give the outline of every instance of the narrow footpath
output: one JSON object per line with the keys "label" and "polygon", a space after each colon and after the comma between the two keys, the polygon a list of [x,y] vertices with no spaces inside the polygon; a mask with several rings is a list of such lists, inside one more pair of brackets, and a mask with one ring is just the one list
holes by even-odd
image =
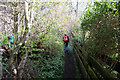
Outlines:
{"label": "narrow footpath", "polygon": [[65,56],[65,60],[64,71],[63,78],[75,78],[76,74],[75,66],[74,61],[72,54],[73,54],[70,49],[69,46],[65,48],[64,47]]}

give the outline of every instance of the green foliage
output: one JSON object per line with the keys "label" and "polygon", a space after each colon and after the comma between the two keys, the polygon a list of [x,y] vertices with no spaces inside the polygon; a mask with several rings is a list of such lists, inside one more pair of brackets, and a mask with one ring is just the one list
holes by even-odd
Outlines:
{"label": "green foliage", "polygon": [[[30,24],[31,28],[30,29],[30,35],[29,40],[25,41],[25,42],[22,46],[18,51],[19,52],[15,52],[14,55],[19,55],[21,60],[22,60],[24,54],[27,52],[29,53],[28,56],[27,61],[31,61],[28,63],[26,63],[26,69],[25,69],[28,73],[31,72],[31,77],[33,73],[36,73],[32,76],[34,77],[51,78],[61,78],[62,76],[64,63],[63,58],[64,57],[63,42],[61,36],[63,33],[69,31],[71,26],[70,26],[72,22],[71,23],[72,19],[74,22],[74,20],[71,15],[70,17],[69,14],[70,14],[68,10],[69,9],[68,5],[71,3],[63,3],[49,2],[45,2],[41,3],[35,2],[35,5],[33,5],[33,18],[34,18],[32,22],[34,23]],[[14,40],[16,41],[17,45],[16,45],[18,48],[18,45],[22,39],[21,37],[27,32],[29,32],[23,27],[26,25],[24,25],[26,21],[23,19],[25,19],[23,15],[25,15],[26,14],[22,13],[24,9],[20,9],[20,13],[18,17],[19,18],[21,18],[19,23],[18,27],[19,33],[17,33],[17,37],[19,34],[19,41]],[[2,39],[4,46],[8,45],[8,42],[7,37],[4,36]],[[30,3],[28,7],[30,12],[32,8],[32,3]],[[15,14],[15,12],[12,13]],[[31,16],[31,11],[30,14]],[[21,6],[21,3],[20,4]]]}
{"label": "green foliage", "polygon": [[52,59],[50,58],[47,59],[49,60],[45,60],[44,63],[41,64],[39,69],[42,71],[39,75],[40,78],[62,78],[63,71],[64,67],[63,69],[63,63],[61,59],[57,57]]}
{"label": "green foliage", "polygon": [[2,37],[0,45],[7,46],[8,46],[9,42],[8,40],[8,36],[4,34],[1,35]]}
{"label": "green foliage", "polygon": [[4,66],[3,69],[4,70],[8,69],[8,64],[7,59],[8,58],[4,57],[2,59],[2,66]]}
{"label": "green foliage", "polygon": [[45,50],[46,48],[45,52],[47,59],[44,59],[43,62],[42,64],[41,62],[40,69],[42,72],[40,72],[39,77],[44,78],[62,78],[63,70],[64,69],[63,66],[64,68],[63,63],[62,56],[64,56],[63,45],[61,41],[62,41],[60,38],[49,34],[44,38],[48,39],[42,43],[45,45]]}
{"label": "green foliage", "polygon": [[84,38],[84,42],[87,49],[89,49],[89,52],[95,54],[96,56],[100,56],[102,54],[110,55],[112,56],[114,54],[118,53],[117,47],[118,45],[117,36],[119,32],[117,28],[118,26],[118,17],[116,5],[116,2],[108,3],[110,2],[94,2],[94,5],[89,7],[89,8],[86,12],[82,21],[81,25],[82,31],[83,29],[83,34],[82,38]]}
{"label": "green foliage", "polygon": [[34,39],[33,37],[31,38],[35,40],[31,40],[26,43],[25,46],[22,47],[22,51],[23,55],[25,53],[24,50],[26,49],[31,53],[29,54],[30,64],[34,63],[33,64],[33,65],[25,70],[32,72],[30,73],[34,73],[38,75],[32,75],[35,76],[38,78],[62,78],[64,63],[63,58],[64,54],[63,47],[63,43],[60,36],[59,38],[56,34],[56,36],[51,33],[50,33],[46,35],[45,36],[45,37],[41,39],[40,40],[41,36],[42,35],[37,36],[39,35],[34,36]]}

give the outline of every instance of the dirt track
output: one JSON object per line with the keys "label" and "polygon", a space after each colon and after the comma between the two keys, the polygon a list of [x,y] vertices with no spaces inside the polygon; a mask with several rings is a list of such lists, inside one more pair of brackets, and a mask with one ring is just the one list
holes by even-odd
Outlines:
{"label": "dirt track", "polygon": [[65,49],[64,47],[65,55],[65,60],[64,71],[63,78],[75,78],[75,72],[76,74],[75,69],[74,60],[73,59],[72,52],[70,52],[70,50],[67,46]]}

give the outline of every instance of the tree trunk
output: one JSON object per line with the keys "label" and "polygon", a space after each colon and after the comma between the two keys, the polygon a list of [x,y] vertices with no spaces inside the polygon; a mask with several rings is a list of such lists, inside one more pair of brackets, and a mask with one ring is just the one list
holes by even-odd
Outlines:
{"label": "tree trunk", "polygon": [[[118,33],[120,34],[120,0],[118,3],[118,12],[119,18],[118,16],[119,20],[118,18],[119,22],[118,20],[119,23],[118,28]],[[118,60],[120,60],[120,36],[119,34],[118,36],[118,49],[119,55],[118,56]]]}
{"label": "tree trunk", "polygon": [[2,74],[2,56],[3,52],[0,51],[0,80],[1,80],[3,75]]}
{"label": "tree trunk", "polygon": [[[28,7],[29,9],[28,4],[29,4],[28,1],[25,1],[25,8],[24,12],[25,18],[25,30],[26,30],[23,35],[23,37],[21,37],[21,39],[20,44],[22,44],[22,45],[18,45],[14,48],[10,54],[9,63],[8,65],[9,69],[9,70],[11,74],[10,76],[14,74],[16,75],[14,76],[16,79],[18,73],[18,77],[22,77],[24,66],[26,62],[28,54],[28,52],[27,50],[25,55],[24,53],[22,60],[21,59],[20,64],[18,64],[17,59],[17,55],[19,55],[14,53],[16,53],[16,51],[17,53],[20,48],[25,42],[26,41],[29,39],[30,30],[31,24],[32,26],[33,13],[33,9],[32,7],[31,14],[32,15],[29,15],[29,11]],[[19,28],[18,23],[18,13],[15,9],[14,18],[14,27],[13,34],[14,32],[15,36],[17,36],[17,37],[14,37],[18,40],[18,35],[19,30],[18,26]],[[16,7],[17,7],[17,3],[13,6]]]}
{"label": "tree trunk", "polygon": [[76,17],[78,17],[78,0],[77,0],[76,9]]}
{"label": "tree trunk", "polygon": [[[17,66],[15,64],[18,62],[15,62],[15,54],[13,52],[14,45],[13,48],[10,49],[10,57],[8,61],[8,69],[11,75],[10,76],[13,74],[13,70],[16,69]],[[16,43],[15,37],[17,36],[18,24],[17,26],[18,17],[18,13],[16,9],[17,5],[17,3],[13,3],[13,5],[14,9],[15,9],[13,14],[14,16],[14,27],[13,31],[14,35],[14,40]]]}
{"label": "tree trunk", "polygon": [[[17,39],[18,32],[17,34],[18,30],[18,14],[17,7],[18,3],[13,3],[14,7],[14,14],[13,12],[14,18],[14,27],[13,32],[14,34],[14,38]],[[16,39],[15,41],[17,41]]]}
{"label": "tree trunk", "polygon": [[24,71],[24,67],[27,60],[28,54],[28,52],[25,53],[27,54],[24,54],[22,59],[18,67],[18,77],[20,78],[24,77],[22,75]]}
{"label": "tree trunk", "polygon": [[[33,2],[31,12],[30,11],[31,14],[29,16],[28,3],[29,2],[25,1],[25,25],[26,29],[24,29],[28,31],[26,32],[25,33],[26,36],[22,37],[24,38],[23,41],[23,43],[26,39],[26,42],[29,38],[30,34],[30,29],[32,25],[33,14],[33,10],[34,0]],[[20,78],[24,77],[22,75],[24,71],[24,66],[27,60],[28,55],[28,51],[26,51],[26,54],[24,54],[22,59],[18,67],[18,74],[19,78]]]}

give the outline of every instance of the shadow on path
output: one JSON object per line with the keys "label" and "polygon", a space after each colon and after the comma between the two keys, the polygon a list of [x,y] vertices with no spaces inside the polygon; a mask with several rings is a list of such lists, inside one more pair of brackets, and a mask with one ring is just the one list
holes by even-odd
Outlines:
{"label": "shadow on path", "polygon": [[74,61],[71,50],[70,51],[69,47],[64,47],[65,56],[65,60],[64,71],[63,78],[75,78],[75,72],[76,74],[75,70],[75,66]]}

